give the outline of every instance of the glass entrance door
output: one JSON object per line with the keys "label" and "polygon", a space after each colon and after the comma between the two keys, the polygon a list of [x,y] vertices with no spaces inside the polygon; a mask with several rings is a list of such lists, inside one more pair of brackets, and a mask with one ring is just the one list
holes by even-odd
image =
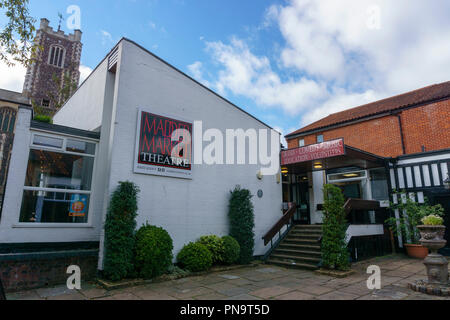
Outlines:
{"label": "glass entrance door", "polygon": [[310,224],[310,218],[309,195],[309,187],[308,182],[302,182],[298,183],[292,183],[292,193],[293,199],[291,200],[297,204],[297,212],[294,217],[295,223],[300,224]]}

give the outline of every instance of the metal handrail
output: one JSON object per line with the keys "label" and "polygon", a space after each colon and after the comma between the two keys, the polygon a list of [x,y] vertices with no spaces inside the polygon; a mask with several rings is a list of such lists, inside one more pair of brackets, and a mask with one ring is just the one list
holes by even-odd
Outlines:
{"label": "metal handrail", "polygon": [[285,212],[283,216],[262,238],[264,241],[264,245],[266,245],[270,242],[272,242],[272,240],[277,233],[281,236],[281,229],[286,225],[287,225],[291,224],[291,220],[292,220],[295,213],[296,213],[297,206],[294,202],[289,204],[289,209]]}

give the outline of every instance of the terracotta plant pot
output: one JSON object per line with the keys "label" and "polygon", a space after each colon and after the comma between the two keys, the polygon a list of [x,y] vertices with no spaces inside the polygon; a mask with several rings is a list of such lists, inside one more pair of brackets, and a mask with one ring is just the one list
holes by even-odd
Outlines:
{"label": "terracotta plant pot", "polygon": [[428,248],[425,247],[421,245],[411,244],[407,244],[403,245],[405,246],[408,256],[412,257],[413,258],[424,259],[428,256],[429,252]]}

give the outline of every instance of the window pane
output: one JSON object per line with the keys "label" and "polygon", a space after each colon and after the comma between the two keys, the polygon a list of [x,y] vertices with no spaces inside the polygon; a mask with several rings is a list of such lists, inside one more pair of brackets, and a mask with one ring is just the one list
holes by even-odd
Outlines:
{"label": "window pane", "polygon": [[305,146],[305,141],[306,140],[302,139],[300,140],[299,141],[299,147],[301,147]]}
{"label": "window pane", "polygon": [[11,115],[11,118],[9,128],[9,132],[11,132],[11,134],[14,130],[15,120],[15,115]]}
{"label": "window pane", "polygon": [[9,114],[5,114],[5,118],[3,124],[2,131],[6,132],[8,131],[9,119]]}
{"label": "window pane", "polygon": [[317,143],[321,143],[324,142],[324,136],[322,135],[318,135],[317,138]]}
{"label": "window pane", "polygon": [[81,141],[73,140],[68,139],[66,145],[66,150],[71,152],[82,153],[93,155],[95,154],[95,144]]}
{"label": "window pane", "polygon": [[94,158],[40,150],[30,150],[28,165],[26,176],[25,186],[45,188],[67,189],[74,190],[90,190],[91,186]]}
{"label": "window pane", "polygon": [[50,147],[58,148],[62,148],[63,146],[63,139],[60,139],[51,137],[36,135],[34,137],[33,143],[34,145]]}
{"label": "window pane", "polygon": [[386,169],[378,169],[370,171],[371,182],[372,198],[375,200],[389,200],[389,194],[387,176],[385,170]]}
{"label": "window pane", "polygon": [[89,199],[89,195],[85,195],[61,193],[37,191],[29,191],[25,190],[24,193],[21,207],[20,222],[25,223],[87,223],[88,219]]}

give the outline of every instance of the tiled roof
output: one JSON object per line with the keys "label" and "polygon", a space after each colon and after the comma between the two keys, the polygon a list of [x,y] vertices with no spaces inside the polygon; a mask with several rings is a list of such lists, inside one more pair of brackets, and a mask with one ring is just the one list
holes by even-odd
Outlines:
{"label": "tiled roof", "polygon": [[0,89],[0,100],[12,102],[19,104],[30,105],[30,100],[21,93],[13,91],[2,89]]}
{"label": "tiled roof", "polygon": [[396,110],[418,104],[438,100],[446,97],[450,97],[450,81],[447,82],[436,84],[395,96],[367,104],[330,115],[322,119],[296,131],[287,135],[286,137],[308,132],[314,130],[322,129],[330,126],[342,124],[347,122],[361,119],[379,114]]}

